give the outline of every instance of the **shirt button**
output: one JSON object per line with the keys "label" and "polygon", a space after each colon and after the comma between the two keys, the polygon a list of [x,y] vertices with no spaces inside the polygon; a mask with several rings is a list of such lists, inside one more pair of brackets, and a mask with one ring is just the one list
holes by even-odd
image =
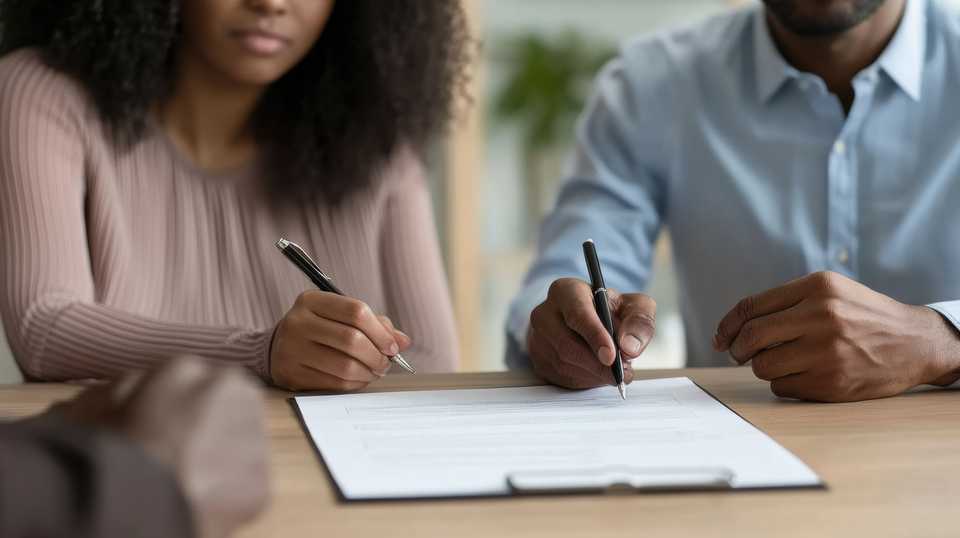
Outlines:
{"label": "shirt button", "polygon": [[842,140],[838,140],[834,145],[834,150],[837,154],[841,155],[845,154],[846,150],[846,146],[844,142]]}
{"label": "shirt button", "polygon": [[849,251],[844,248],[839,251],[837,255],[837,261],[842,265],[848,264],[849,258]]}

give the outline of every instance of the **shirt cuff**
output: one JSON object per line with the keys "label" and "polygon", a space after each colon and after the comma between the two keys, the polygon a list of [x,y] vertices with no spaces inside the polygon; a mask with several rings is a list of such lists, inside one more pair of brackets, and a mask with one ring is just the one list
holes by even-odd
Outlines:
{"label": "shirt cuff", "polygon": [[507,326],[507,341],[505,357],[506,366],[510,369],[531,369],[528,353],[527,344],[527,334],[529,329],[531,312],[544,301],[552,281],[548,279],[544,279],[526,284],[511,306]]}
{"label": "shirt cuff", "polygon": [[[926,305],[930,308],[941,314],[945,319],[951,323],[960,335],[960,301],[949,301]],[[949,388],[960,388],[960,379],[958,381],[947,387]]]}

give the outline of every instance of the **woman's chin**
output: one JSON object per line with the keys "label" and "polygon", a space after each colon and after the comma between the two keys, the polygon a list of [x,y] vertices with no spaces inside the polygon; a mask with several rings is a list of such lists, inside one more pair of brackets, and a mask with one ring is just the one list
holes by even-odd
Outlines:
{"label": "woman's chin", "polygon": [[254,60],[247,62],[238,62],[230,66],[227,71],[228,76],[239,84],[247,86],[268,86],[278,80],[289,70],[289,66],[280,66],[273,63],[262,62]]}

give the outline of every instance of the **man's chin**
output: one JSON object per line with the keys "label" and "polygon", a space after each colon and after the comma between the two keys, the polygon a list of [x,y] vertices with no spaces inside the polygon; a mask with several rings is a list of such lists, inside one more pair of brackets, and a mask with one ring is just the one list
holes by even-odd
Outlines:
{"label": "man's chin", "polygon": [[769,12],[785,28],[796,35],[808,37],[827,37],[844,33],[869,19],[888,0],[763,0]]}

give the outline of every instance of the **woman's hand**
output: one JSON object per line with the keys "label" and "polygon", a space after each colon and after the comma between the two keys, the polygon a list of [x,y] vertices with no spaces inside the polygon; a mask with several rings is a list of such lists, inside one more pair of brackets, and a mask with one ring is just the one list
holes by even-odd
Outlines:
{"label": "woman's hand", "polygon": [[384,376],[391,365],[388,358],[407,349],[411,343],[410,337],[395,328],[388,318],[376,315],[368,305],[355,299],[312,289],[300,295],[292,308],[278,324],[271,347],[270,372],[273,382],[279,386],[293,390],[316,390],[353,391],[363,389],[370,383]]}

